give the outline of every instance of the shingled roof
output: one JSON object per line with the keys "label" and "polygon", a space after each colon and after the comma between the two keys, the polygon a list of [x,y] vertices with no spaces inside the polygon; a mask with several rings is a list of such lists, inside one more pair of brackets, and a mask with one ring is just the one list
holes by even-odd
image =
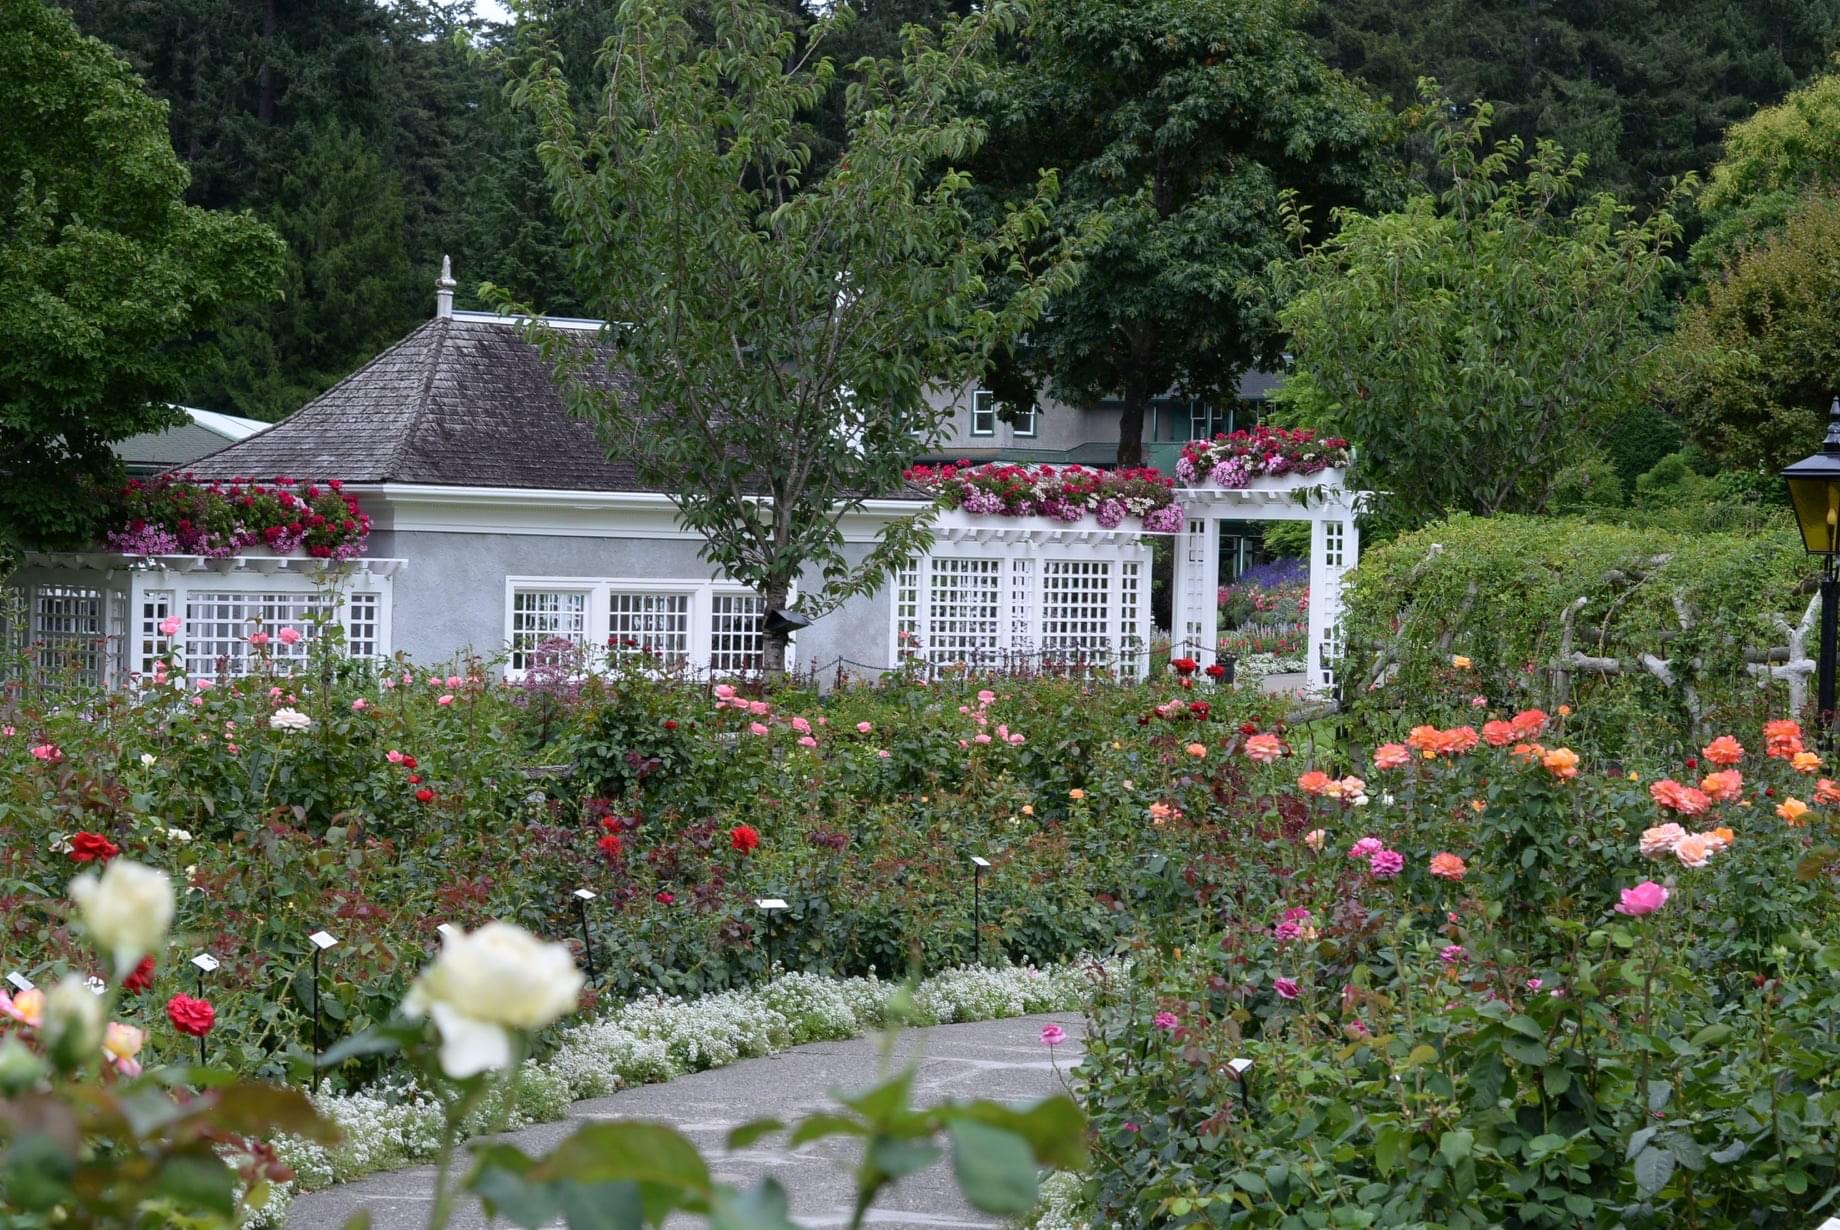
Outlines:
{"label": "shingled roof", "polygon": [[[184,467],[187,472],[209,479],[292,477],[457,486],[601,491],[648,491],[629,462],[610,460],[591,426],[570,414],[543,358],[513,322],[437,316],[282,422]],[[629,388],[625,375],[596,362],[580,377],[621,392]]]}

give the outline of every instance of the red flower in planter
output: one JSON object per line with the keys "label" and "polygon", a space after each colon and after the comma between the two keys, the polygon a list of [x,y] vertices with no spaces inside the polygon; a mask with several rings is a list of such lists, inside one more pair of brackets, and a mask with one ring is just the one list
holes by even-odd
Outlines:
{"label": "red flower in planter", "polygon": [[153,980],[154,960],[152,956],[145,956],[128,976],[122,981],[122,988],[126,993],[138,995],[150,989]]}
{"label": "red flower in planter", "polygon": [[212,1031],[215,1021],[214,1007],[207,1001],[178,993],[167,1002],[166,1013],[174,1028],[181,1033],[202,1039]]}
{"label": "red flower in planter", "polygon": [[431,803],[434,799],[435,795],[431,789],[424,787],[416,792],[415,796],[418,802],[425,804]]}
{"label": "red flower in planter", "polygon": [[81,863],[96,862],[106,863],[120,853],[120,847],[100,834],[88,832],[79,832],[70,837],[70,861]]}
{"label": "red flower in planter", "polygon": [[752,826],[740,825],[731,829],[730,833],[731,845],[734,850],[744,854],[759,847],[759,834]]}

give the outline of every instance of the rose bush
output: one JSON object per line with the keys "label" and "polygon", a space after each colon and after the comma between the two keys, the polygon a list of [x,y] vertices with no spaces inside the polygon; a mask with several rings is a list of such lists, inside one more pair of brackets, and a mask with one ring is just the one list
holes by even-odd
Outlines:
{"label": "rose bush", "polygon": [[[1353,756],[1359,787],[1310,764],[1300,739],[1216,767],[1210,790],[1214,817],[1238,819],[1230,847],[1202,847],[1181,863],[1148,861],[1139,872],[1133,966],[1096,1001],[1080,1082],[1095,1131],[1095,1172],[1085,1191],[1099,1218],[1128,1225],[1722,1227],[1812,1224],[1840,1198],[1840,791],[1793,721],[1773,720],[1750,737],[1720,735],[1674,763],[1607,764],[1576,748],[1574,715],[1480,710],[1477,726],[1419,724],[1403,739]],[[1170,825],[1210,825],[1192,806]]]}

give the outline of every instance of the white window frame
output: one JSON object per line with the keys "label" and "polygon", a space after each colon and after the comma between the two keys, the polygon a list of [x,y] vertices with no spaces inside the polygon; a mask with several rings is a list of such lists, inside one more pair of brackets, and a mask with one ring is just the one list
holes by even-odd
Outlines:
{"label": "white window frame", "polygon": [[[970,415],[970,436],[976,438],[987,438],[996,436],[997,417],[994,394],[990,390],[979,389],[973,392]],[[981,418],[985,422],[985,426],[979,427]]]}
{"label": "white window frame", "polygon": [[1040,406],[1031,406],[1026,412],[1020,413],[1012,427],[1012,434],[1014,438],[1033,439],[1038,437]]}
{"label": "white window frame", "polygon": [[[516,593],[523,592],[574,592],[586,595],[584,643],[590,662],[596,666],[606,661],[607,639],[611,633],[612,597],[616,594],[677,594],[689,596],[688,659],[663,669],[684,668],[698,674],[710,674],[716,597],[759,597],[752,587],[723,578],[613,578],[530,576],[509,576],[504,583],[503,620],[506,653],[510,653]],[[516,682],[526,676],[526,669],[514,666],[508,657],[504,673],[507,679]],[[788,646],[787,667],[793,666],[795,646]],[[736,672],[720,672],[726,676]]]}

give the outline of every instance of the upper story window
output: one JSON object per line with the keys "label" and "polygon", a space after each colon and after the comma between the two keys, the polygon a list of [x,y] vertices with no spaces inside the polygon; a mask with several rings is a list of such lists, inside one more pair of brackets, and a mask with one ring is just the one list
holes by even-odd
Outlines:
{"label": "upper story window", "polygon": [[995,435],[996,421],[996,406],[994,394],[986,390],[979,390],[974,393],[971,408],[970,435],[974,437],[990,437]]}
{"label": "upper story window", "polygon": [[1013,424],[1013,436],[1020,438],[1035,438],[1038,433],[1038,425],[1039,407],[1032,407],[1022,414],[1018,415]]}

